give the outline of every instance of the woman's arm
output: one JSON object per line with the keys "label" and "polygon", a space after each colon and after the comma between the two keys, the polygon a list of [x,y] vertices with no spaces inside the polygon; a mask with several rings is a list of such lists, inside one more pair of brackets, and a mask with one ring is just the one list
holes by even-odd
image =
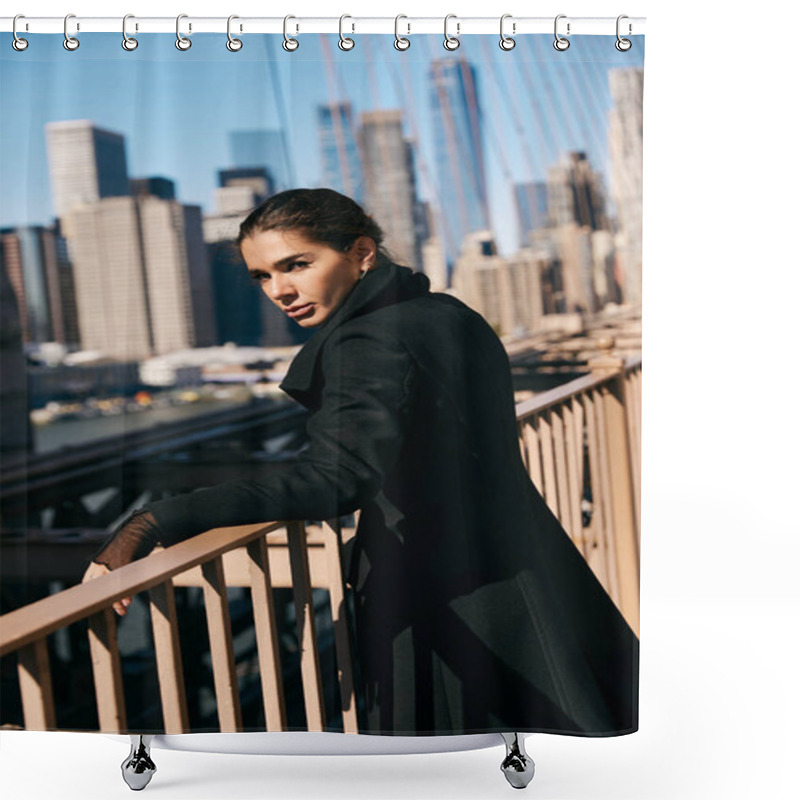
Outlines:
{"label": "woman's arm", "polygon": [[327,519],[353,512],[378,493],[386,474],[395,464],[410,424],[410,411],[416,362],[402,344],[355,326],[344,326],[332,334],[321,350],[324,383],[320,407],[307,422],[309,446],[299,457],[259,480],[239,479],[144,505],[157,522],[159,540],[165,547],[215,527],[293,519]]}

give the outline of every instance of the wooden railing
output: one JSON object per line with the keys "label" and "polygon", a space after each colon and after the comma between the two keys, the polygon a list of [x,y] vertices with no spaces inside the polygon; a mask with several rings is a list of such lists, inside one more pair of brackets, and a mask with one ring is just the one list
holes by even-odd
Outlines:
{"label": "wooden railing", "polygon": [[203,590],[220,731],[241,731],[242,722],[227,596],[227,586],[250,587],[267,730],[280,731],[286,729],[286,714],[272,588],[293,588],[301,657],[301,673],[308,731],[323,731],[326,725],[311,586],[329,589],[344,733],[358,733],[350,635],[345,602],[341,555],[343,530],[336,520],[312,527],[296,521],[217,528],[165,549],[159,548],[147,557],[0,617],[0,658],[16,651],[25,728],[32,730],[56,730],[56,720],[46,636],[83,619],[87,620],[100,732],[127,732],[116,616],[111,604],[120,599],[149,589],[149,603],[165,733],[185,733],[189,728],[174,593],[174,586],[200,586]]}
{"label": "wooden railing", "polygon": [[637,635],[639,631],[640,470],[641,430],[641,355],[627,360],[605,357],[589,360],[592,373],[518,404],[517,418],[522,456],[531,479]]}
{"label": "wooden railing", "polygon": [[[128,732],[115,614],[110,606],[121,598],[149,590],[149,603],[165,733],[185,733],[189,728],[174,592],[175,586],[199,586],[203,589],[220,730],[229,733],[243,728],[226,587],[250,587],[267,731],[282,731],[287,725],[272,588],[293,588],[301,656],[301,675],[308,731],[324,731],[326,723],[311,587],[329,590],[344,733],[358,733],[351,647],[340,547],[356,531],[331,520],[314,527],[294,520],[214,529],[94,579],[0,616],[0,658],[16,652],[25,727],[31,730],[57,730],[46,636],[86,618],[87,622],[100,732]],[[521,453],[531,479],[638,636],[641,357],[625,361],[603,357],[590,363],[593,373],[516,405]]]}

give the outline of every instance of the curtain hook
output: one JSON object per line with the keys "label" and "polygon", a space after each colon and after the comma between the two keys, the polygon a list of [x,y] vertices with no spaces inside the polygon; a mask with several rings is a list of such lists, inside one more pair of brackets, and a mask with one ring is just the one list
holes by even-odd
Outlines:
{"label": "curtain hook", "polygon": [[[448,21],[452,18],[457,18],[457,15],[453,14],[449,14],[445,17],[444,24],[444,33],[445,37],[443,45],[447,50],[452,51],[456,50],[460,45],[460,40],[456,37],[449,36],[448,31]],[[460,33],[460,22],[457,22],[456,27],[456,34]]]}
{"label": "curtain hook", "polygon": [[[555,35],[554,47],[559,51],[564,51],[568,49],[570,45],[568,38],[560,37],[558,31],[558,21],[562,18],[567,18],[566,14],[560,14],[555,17],[555,23],[554,27]],[[570,33],[570,23],[567,21],[567,37]]]}
{"label": "curtain hook", "polygon": [[[126,29],[126,23],[129,18],[134,18],[134,15],[130,14],[126,14],[123,19],[122,28],[123,39],[121,45],[126,51],[134,51],[138,46],[138,40],[135,38],[127,36]],[[138,25],[136,27],[138,31]]]}
{"label": "curtain hook", "polygon": [[[238,19],[238,15],[232,15],[228,17],[227,26],[227,38],[226,47],[232,52],[237,52],[242,49],[243,43],[241,39],[236,38],[231,36],[231,23],[232,19]],[[241,25],[240,30],[241,32]]]}
{"label": "curtain hook", "polygon": [[[399,51],[406,51],[411,45],[410,39],[404,37],[400,37],[398,32],[399,22],[401,18],[407,19],[407,15],[402,15],[402,14],[395,17],[395,38],[394,47]],[[410,34],[410,23],[407,23],[407,33]]]}
{"label": "curtain hook", "polygon": [[[190,48],[192,43],[190,39],[181,35],[180,30],[180,20],[183,18],[188,18],[188,14],[179,14],[176,20],[176,48],[182,51],[186,51]],[[189,30],[191,33],[191,23],[189,26]]]}
{"label": "curtain hook", "polygon": [[[507,51],[511,50],[515,47],[516,41],[511,37],[505,36],[504,31],[504,22],[507,18],[511,18],[512,14],[504,14],[500,20],[500,40],[499,45],[502,50]],[[516,24],[515,21],[512,25],[512,33],[516,34]]]}
{"label": "curtain hook", "polygon": [[[617,41],[615,42],[615,46],[619,51],[624,52],[630,50],[632,46],[631,40],[620,36],[620,21],[623,19],[629,19],[628,15],[621,15],[617,17],[616,28],[616,33]],[[631,23],[628,23],[628,34],[632,34],[632,27]]]}
{"label": "curtain hook", "polygon": [[[287,15],[284,19],[283,31],[284,39],[282,45],[285,50],[291,52],[297,50],[299,46],[299,41],[296,39],[288,36],[287,31],[287,24],[289,19],[297,19],[292,15]],[[296,30],[300,30],[298,26]]]}
{"label": "curtain hook", "polygon": [[[13,38],[12,45],[15,50],[22,52],[28,47],[29,43],[26,39],[17,36],[16,27],[18,18],[25,18],[24,15],[18,14],[13,17],[12,28]],[[27,22],[26,24],[26,30],[27,28]]]}
{"label": "curtain hook", "polygon": [[[339,36],[340,38],[338,44],[340,48],[344,51],[352,50],[355,44],[354,40],[348,37],[344,37],[343,32],[343,22],[345,18],[352,19],[351,15],[345,14],[340,17],[339,24]],[[354,23],[351,23],[353,33],[355,29]]]}
{"label": "curtain hook", "polygon": [[[66,14],[64,22],[64,40],[63,44],[64,48],[70,51],[76,50],[79,46],[79,40],[74,37],[70,37],[68,33],[68,20],[77,16],[74,14]],[[78,23],[76,30],[80,31]]]}

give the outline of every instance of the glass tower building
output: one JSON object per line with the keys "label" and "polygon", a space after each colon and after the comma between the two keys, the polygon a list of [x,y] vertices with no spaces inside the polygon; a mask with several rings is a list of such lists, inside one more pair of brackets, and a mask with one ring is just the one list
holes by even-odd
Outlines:
{"label": "glass tower building", "polygon": [[482,137],[481,115],[475,68],[462,58],[455,60],[447,59],[432,61],[430,73],[434,150],[439,198],[452,198],[448,203],[441,203],[442,218],[444,230],[439,233],[444,242],[445,256],[449,270],[455,260],[468,233],[489,228],[489,220]]}
{"label": "glass tower building", "polygon": [[337,191],[353,199],[359,204],[363,204],[363,179],[351,103],[339,102],[317,106],[318,133],[321,149],[323,186]]}

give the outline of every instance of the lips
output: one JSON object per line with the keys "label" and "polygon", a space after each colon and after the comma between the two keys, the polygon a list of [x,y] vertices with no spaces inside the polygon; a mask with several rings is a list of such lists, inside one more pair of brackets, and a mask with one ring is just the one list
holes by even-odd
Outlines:
{"label": "lips", "polygon": [[286,313],[293,318],[304,315],[311,310],[313,304],[309,303],[302,306],[299,306],[294,310],[287,309]]}

